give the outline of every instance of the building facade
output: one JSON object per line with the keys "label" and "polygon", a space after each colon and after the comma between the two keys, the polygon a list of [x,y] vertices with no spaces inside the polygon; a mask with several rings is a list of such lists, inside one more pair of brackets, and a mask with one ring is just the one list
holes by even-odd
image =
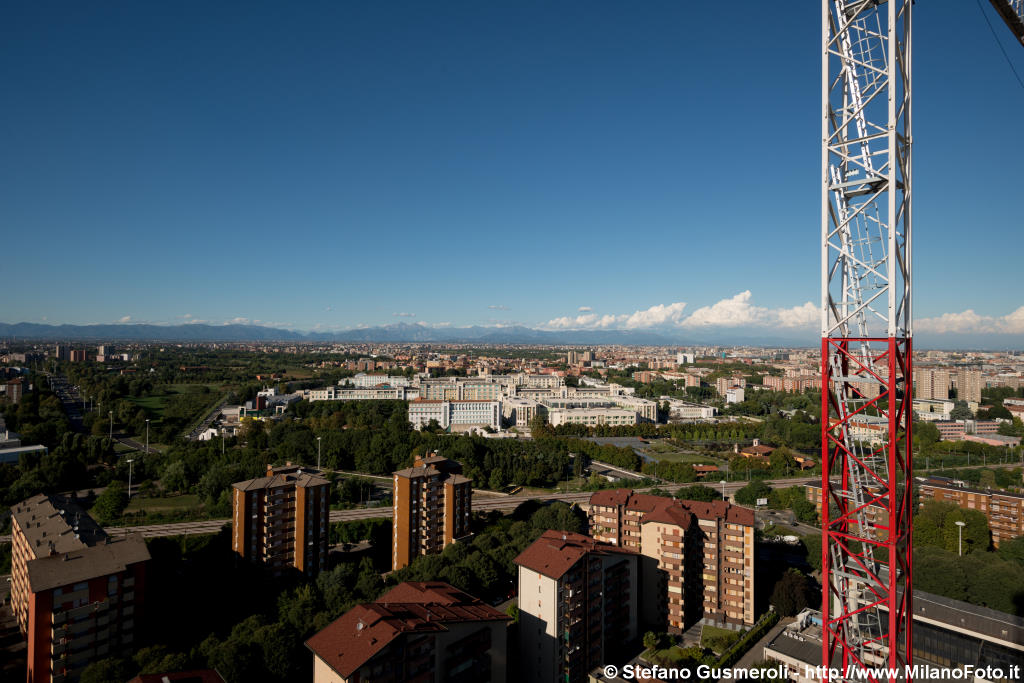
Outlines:
{"label": "building facade", "polygon": [[475,427],[489,427],[497,431],[501,426],[502,405],[500,400],[438,400],[420,398],[409,402],[408,419],[413,428],[421,429],[429,424],[434,419],[441,428],[457,431]]}
{"label": "building facade", "polygon": [[472,482],[461,474],[462,469],[460,463],[435,455],[415,458],[414,466],[393,473],[393,508],[392,569],[396,570],[409,565],[416,556],[439,553],[448,545],[469,534],[472,505]]}
{"label": "building facade", "polygon": [[720,501],[705,502],[681,500],[635,493],[627,488],[595,492],[590,499],[590,532],[596,540],[636,551],[643,555],[643,616],[646,623],[678,634],[697,621],[733,628],[754,624],[754,572],[755,568],[754,515],[752,510]]}
{"label": "building facade", "polygon": [[518,568],[519,646],[520,680],[582,683],[593,668],[615,660],[638,636],[639,594],[639,556],[635,551],[600,542],[581,534],[548,530],[514,559]]}
{"label": "building facade", "polygon": [[129,655],[134,649],[140,630],[145,590],[146,564],[151,557],[141,535],[110,537],[72,500],[62,496],[37,495],[12,507],[12,527],[11,605],[20,630],[27,638],[27,680],[31,683],[76,681],[89,663],[103,658]]}
{"label": "building facade", "polygon": [[232,549],[241,557],[249,561],[267,566],[276,576],[293,568],[311,577],[326,567],[329,532],[329,482],[315,470],[309,470],[288,463],[281,467],[268,466],[266,476],[233,484]]}

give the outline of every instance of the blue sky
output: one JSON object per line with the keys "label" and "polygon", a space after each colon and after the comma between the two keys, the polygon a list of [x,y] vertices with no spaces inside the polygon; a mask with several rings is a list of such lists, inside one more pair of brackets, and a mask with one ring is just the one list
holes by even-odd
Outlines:
{"label": "blue sky", "polygon": [[[251,321],[310,330],[396,323],[616,328],[803,325],[814,319],[819,285],[820,10],[817,3],[517,2],[412,3],[25,3],[7,5],[0,23],[0,82],[5,84],[0,121],[0,213],[6,281],[0,320],[61,323]],[[914,9],[915,306],[922,328],[1024,332],[1018,282],[1023,89],[1017,84],[975,3],[920,3]],[[989,7],[982,3],[1014,65],[1024,75],[1024,53]]]}

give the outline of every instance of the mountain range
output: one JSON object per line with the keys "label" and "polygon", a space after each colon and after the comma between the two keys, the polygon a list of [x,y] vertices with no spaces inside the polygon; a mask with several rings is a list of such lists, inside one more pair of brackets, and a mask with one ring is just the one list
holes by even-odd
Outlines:
{"label": "mountain range", "polygon": [[13,324],[0,322],[0,338],[71,342],[78,341],[102,342],[129,341],[205,342],[291,341],[299,343],[328,342],[394,342],[502,344],[575,345],[579,344],[668,346],[700,344],[744,344],[778,346],[806,346],[814,343],[814,338],[795,335],[789,338],[728,332],[708,337],[702,334],[700,340],[688,339],[665,330],[581,330],[549,331],[520,326],[498,327],[481,326],[459,327],[431,327],[419,324],[400,323],[391,325],[325,332],[317,331],[304,332],[256,325],[228,324],[223,325],[193,324],[170,325],[134,324],[53,325],[25,322]]}
{"label": "mountain range", "polygon": [[[816,331],[737,328],[708,328],[683,332],[669,329],[623,330],[574,330],[552,331],[520,326],[431,327],[423,324],[396,323],[391,325],[332,331],[300,331],[256,325],[233,324],[213,325],[196,323],[175,325],[131,323],[80,325],[24,323],[0,323],[0,340],[22,339],[27,340],[104,343],[134,341],[178,342],[294,342],[298,343],[363,342],[399,343],[403,342],[490,344],[671,346],[722,345],[768,347],[817,347],[820,342]],[[932,332],[915,335],[915,348],[1001,350],[1024,350],[1024,336],[1013,334],[939,334]]]}

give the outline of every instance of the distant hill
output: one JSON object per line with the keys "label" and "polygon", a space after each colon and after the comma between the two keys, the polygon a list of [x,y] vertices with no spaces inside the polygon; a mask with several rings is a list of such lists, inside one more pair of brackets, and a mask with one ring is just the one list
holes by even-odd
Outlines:
{"label": "distant hill", "polygon": [[[506,327],[471,326],[467,327],[435,327],[406,323],[329,332],[305,332],[255,325],[218,325],[196,324],[168,325],[135,324],[55,325],[24,323],[0,323],[0,339],[83,342],[152,341],[179,342],[378,342],[463,343],[480,345],[497,344],[677,346],[698,344],[779,347],[817,347],[820,341],[815,332],[799,330],[712,328],[686,331],[685,335],[669,330],[583,330],[549,331],[520,326]],[[976,335],[923,333],[915,337],[915,348],[1002,350],[1024,349],[1024,338],[1020,335]]]}

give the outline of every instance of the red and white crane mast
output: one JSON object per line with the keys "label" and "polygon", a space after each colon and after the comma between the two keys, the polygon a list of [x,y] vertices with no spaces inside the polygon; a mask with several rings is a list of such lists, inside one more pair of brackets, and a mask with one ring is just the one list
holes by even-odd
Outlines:
{"label": "red and white crane mast", "polygon": [[[911,0],[822,0],[822,274],[821,325],[822,347],[822,492],[823,638],[822,661],[826,671],[839,670],[839,680],[881,681],[907,677],[912,655],[912,414],[911,205]],[[1024,0],[989,0],[1013,34],[1024,45]]]}
{"label": "red and white crane mast", "polygon": [[823,663],[846,672],[849,668],[905,670],[911,655],[911,442],[912,406],[910,25],[912,0],[823,0],[822,298],[821,302],[822,374]]}

